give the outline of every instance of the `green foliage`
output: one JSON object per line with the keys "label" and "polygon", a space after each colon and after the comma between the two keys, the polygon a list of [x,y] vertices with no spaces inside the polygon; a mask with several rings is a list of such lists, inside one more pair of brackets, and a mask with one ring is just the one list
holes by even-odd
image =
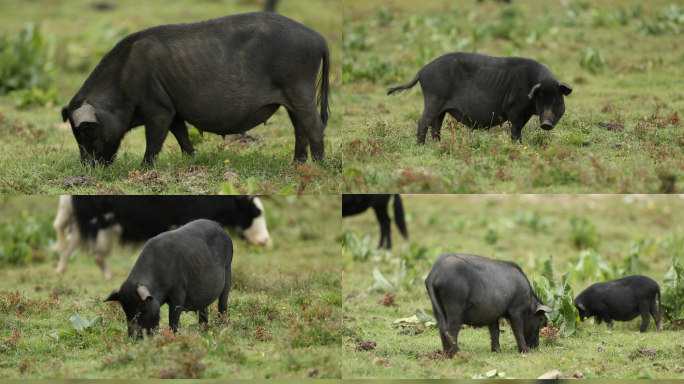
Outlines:
{"label": "green foliage", "polygon": [[371,291],[379,291],[383,292],[390,291],[396,291],[403,288],[404,289],[408,288],[417,282],[415,269],[407,269],[406,265],[406,261],[402,260],[398,269],[395,273],[394,276],[388,279],[380,272],[378,268],[373,268],[373,276],[375,280],[374,284],[367,290]]}
{"label": "green foliage", "polygon": [[82,317],[76,312],[74,311],[70,318],[71,325],[63,324],[56,327],[56,332],[49,335],[56,339],[72,337],[78,334],[89,333],[101,333],[103,332],[107,335],[118,335],[124,333],[120,330],[115,328],[108,328],[105,330],[102,326],[102,316],[96,316],[91,320],[89,321]]}
{"label": "green foliage", "polygon": [[673,4],[671,4],[657,14],[655,20],[641,20],[640,33],[644,35],[661,35],[669,32],[675,34],[680,34],[684,33],[684,6]]}
{"label": "green foliage", "polygon": [[378,10],[378,21],[380,25],[386,25],[394,21],[394,16],[391,11],[386,8],[387,7],[383,7]]}
{"label": "green foliage", "polygon": [[552,288],[558,286],[558,281],[552,255],[550,255],[548,259],[543,263],[541,274],[549,283]]}
{"label": "green foliage", "polygon": [[53,235],[54,231],[52,225],[53,216],[48,213],[36,214],[30,214],[27,212],[22,212],[21,216],[8,218],[4,225],[0,225],[0,266],[9,265],[22,265],[30,261],[41,261],[45,259],[46,255],[53,254],[49,249],[49,245],[53,239]]}
{"label": "green foliage", "polygon": [[353,32],[344,35],[343,50],[348,51],[352,51],[367,50],[372,46],[373,42],[373,38],[367,35],[366,25],[362,23],[355,28]]}
{"label": "green foliage", "polygon": [[494,229],[490,228],[486,234],[485,233],[484,239],[485,243],[489,245],[494,245],[498,242],[499,236],[498,232]]}
{"label": "green foliage", "polygon": [[581,50],[579,58],[579,63],[582,68],[593,73],[599,73],[604,69],[605,65],[605,60],[603,54],[596,49],[592,47],[586,47]]}
{"label": "green foliage", "polygon": [[571,244],[575,246],[577,249],[596,248],[600,241],[597,228],[593,223],[589,222],[586,218],[582,217],[573,216],[570,221],[571,226],[570,237],[569,237]]}
{"label": "green foliage", "polygon": [[66,55],[62,60],[61,65],[68,70],[80,72],[86,72],[92,70],[105,54],[111,50],[116,44],[128,34],[128,29],[116,29],[109,20],[102,18],[89,23],[89,26],[85,33],[78,35],[78,37],[70,41],[66,45]]}
{"label": "green foliage", "polygon": [[45,75],[51,72],[53,66],[55,45],[53,40],[47,41],[41,33],[32,23],[28,23],[16,34],[3,36],[0,40],[0,95],[12,90],[32,88],[41,85],[45,80]]}
{"label": "green foliage", "polygon": [[18,109],[23,109],[29,106],[35,105],[51,107],[59,102],[59,96],[57,88],[51,86],[46,92],[36,87],[32,87],[29,89],[22,89],[13,91],[9,93],[9,96],[15,99],[15,107]]}
{"label": "green foliage", "polygon": [[[665,289],[661,294],[662,305],[665,318],[671,321],[674,320],[680,320],[684,317],[682,312],[682,307],[684,304],[684,283],[683,279],[684,273],[684,267],[679,262],[677,255],[672,257],[672,265],[663,278],[663,285]],[[679,310],[679,318],[677,313]]]}
{"label": "green foliage", "polygon": [[579,313],[574,304],[574,294],[572,289],[568,283],[570,276],[570,271],[562,276],[560,283],[555,286],[545,277],[543,276],[538,279],[531,279],[531,284],[535,293],[545,305],[549,306],[555,310],[545,315],[552,324],[554,328],[558,328],[565,336],[569,336],[575,333],[580,322]]}
{"label": "green foliage", "polygon": [[343,59],[342,76],[342,80],[344,84],[364,79],[370,80],[374,83],[380,81],[386,83],[392,80],[403,76],[404,70],[401,64],[397,62],[393,64],[392,60],[386,59],[381,61],[377,56],[372,56],[367,60],[361,62],[354,56],[345,56]]}
{"label": "green foliage", "polygon": [[342,236],[342,253],[351,255],[354,260],[366,260],[373,256],[379,255],[379,253],[371,240],[370,236],[366,236],[362,241],[355,233],[349,231],[345,231]]}
{"label": "green foliage", "polygon": [[429,249],[426,247],[422,246],[415,242],[413,242],[407,247],[403,247],[401,251],[400,259],[405,263],[407,268],[412,269],[416,267],[420,263],[427,260]]}

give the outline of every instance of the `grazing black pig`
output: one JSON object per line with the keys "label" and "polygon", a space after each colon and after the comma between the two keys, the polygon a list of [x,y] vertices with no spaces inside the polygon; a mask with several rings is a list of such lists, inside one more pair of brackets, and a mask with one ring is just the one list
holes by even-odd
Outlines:
{"label": "grazing black pig", "polygon": [[474,326],[488,326],[491,340],[491,351],[500,353],[499,336],[499,320],[502,316],[508,320],[516,340],[519,352],[526,353],[533,347],[538,346],[540,325],[547,320],[545,314],[554,310],[542,303],[533,291],[527,278],[519,266],[515,263],[466,254],[443,254],[438,258],[425,281],[437,322],[444,351],[448,357],[452,357],[458,350],[458,334],[462,324]]}
{"label": "grazing black pig", "polygon": [[227,300],[231,285],[231,265],[233,254],[233,245],[230,237],[219,224],[210,220],[202,219],[187,224],[175,230],[163,233],[147,241],[140,255],[128,277],[121,287],[112,292],[104,301],[119,301],[126,315],[129,337],[136,335],[141,338],[144,332],[149,333],[159,325],[160,307],[165,304],[169,304],[169,324],[173,331],[177,331],[182,311],[199,311],[199,323],[208,322],[208,307],[218,298],[218,309],[220,314],[225,314],[227,310]]}
{"label": "grazing black pig", "polygon": [[[161,150],[169,131],[174,135],[184,153],[195,154],[185,122],[189,122],[199,130],[223,135],[245,132],[267,121],[281,106],[285,106],[294,127],[295,139],[294,160],[306,161],[308,147],[314,160],[324,160],[323,133],[328,119],[330,58],[327,43],[323,36],[312,29],[279,14],[267,12],[256,12],[222,17],[194,23],[157,26],[128,35],[106,54],[67,106],[62,109],[62,118],[70,123],[79,148],[82,161],[93,163],[97,161],[108,164],[114,159],[124,135],[133,128],[145,125],[146,150],[143,161],[149,165]],[[319,67],[323,67],[319,82],[320,116],[316,110],[316,85]]]}
{"label": "grazing black pig", "polygon": [[[382,248],[384,243],[387,249],[391,249],[391,239],[390,228],[391,220],[388,214],[387,209],[388,202],[392,195],[388,194],[344,194],[342,197],[342,216],[344,217],[358,214],[363,212],[372,207],[380,224],[381,234],[379,248]],[[399,194],[395,194],[393,206],[395,222],[404,238],[408,238],[408,234],[405,221],[402,202]]]}
{"label": "grazing black pig", "polygon": [[[656,281],[643,275],[633,275],[614,280],[597,283],[592,285],[580,293],[575,299],[574,303],[579,312],[581,322],[586,318],[594,316],[599,325],[602,320],[612,327],[612,320],[629,321],[641,315],[642,321],[640,332],[646,332],[649,320],[649,314],[653,316],[657,331],[662,331],[662,311],[660,287]],[[656,304],[656,295],[659,300]]]}
{"label": "grazing black pig", "polygon": [[434,139],[441,140],[441,125],[447,112],[466,126],[473,128],[487,128],[500,125],[506,121],[511,121],[511,136],[513,140],[521,140],[521,130],[533,115],[539,115],[541,128],[545,130],[553,129],[565,112],[564,97],[572,93],[572,88],[565,84],[558,82],[548,68],[532,59],[515,57],[493,57],[480,54],[456,52],[443,55],[422,68],[411,83],[388,89],[388,95],[398,92],[407,91],[420,81],[424,96],[424,111],[418,122],[417,140],[419,144],[424,144],[429,126]]}

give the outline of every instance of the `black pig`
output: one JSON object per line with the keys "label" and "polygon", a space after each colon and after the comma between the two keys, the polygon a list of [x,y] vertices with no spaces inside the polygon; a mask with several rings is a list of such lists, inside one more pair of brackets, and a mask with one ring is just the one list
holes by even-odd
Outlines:
{"label": "black pig", "polygon": [[[79,148],[82,161],[92,163],[99,161],[108,164],[114,159],[124,135],[133,128],[145,125],[146,150],[143,161],[151,164],[161,149],[169,131],[174,135],[184,153],[195,154],[185,122],[189,122],[199,130],[223,135],[244,132],[267,121],[281,106],[285,107],[294,126],[295,140],[294,160],[306,161],[308,147],[314,160],[322,160],[324,156],[323,133],[329,114],[329,80],[330,58],[326,40],[317,31],[276,13],[256,12],[217,18],[195,23],[157,26],[134,33],[121,40],[100,62],[67,106],[62,109],[62,118],[70,123]],[[320,117],[317,112],[316,82],[320,65],[322,70],[319,82]]]}
{"label": "black pig", "polygon": [[[608,325],[612,325],[612,320],[629,321],[641,315],[642,321],[640,332],[646,332],[649,320],[649,314],[653,316],[657,331],[662,331],[662,306],[660,302],[661,297],[660,288],[657,282],[643,275],[633,275],[610,281],[593,284],[578,295],[575,299],[574,303],[579,312],[581,322],[586,318],[594,316],[599,325],[603,319]],[[659,300],[656,304],[656,295]]]}
{"label": "black pig", "polygon": [[542,129],[547,130],[553,129],[565,112],[564,97],[572,93],[572,88],[565,84],[558,82],[548,68],[532,59],[515,57],[493,57],[480,54],[456,52],[443,55],[422,68],[411,83],[387,89],[389,95],[398,92],[407,91],[420,81],[424,96],[424,110],[418,122],[417,140],[419,144],[424,144],[428,126],[434,139],[441,140],[441,125],[447,112],[466,126],[473,128],[487,128],[500,125],[507,121],[511,122],[511,136],[513,140],[521,140],[521,130],[533,115],[539,115]]}
{"label": "black pig", "polygon": [[169,304],[169,324],[173,331],[177,331],[182,311],[199,311],[199,323],[208,322],[208,307],[218,298],[218,308],[221,315],[227,312],[227,300],[231,285],[231,265],[233,254],[233,245],[230,237],[219,224],[210,220],[201,219],[194,221],[175,230],[163,233],[147,241],[140,255],[128,277],[121,287],[112,292],[104,301],[118,301],[126,314],[129,338],[135,336],[141,337],[145,332],[149,333],[159,325],[160,307],[165,304]]}
{"label": "black pig", "polygon": [[474,326],[488,326],[491,340],[491,351],[500,353],[499,336],[499,321],[501,317],[508,319],[513,333],[516,339],[519,352],[528,353],[531,347],[538,347],[540,325],[547,320],[545,314],[554,310],[543,304],[534,293],[527,278],[519,266],[515,263],[466,254],[443,254],[437,260],[425,281],[437,322],[444,351],[448,357],[452,357],[458,350],[458,334],[462,324]]}

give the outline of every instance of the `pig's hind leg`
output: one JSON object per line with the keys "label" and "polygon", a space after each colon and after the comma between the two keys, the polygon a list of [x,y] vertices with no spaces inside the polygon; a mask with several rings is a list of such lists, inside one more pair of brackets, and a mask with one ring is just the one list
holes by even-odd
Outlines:
{"label": "pig's hind leg", "polygon": [[438,114],[432,122],[431,122],[429,126],[431,135],[432,138],[437,141],[441,141],[441,130],[442,124],[446,114],[446,112],[445,112]]}
{"label": "pig's hind leg", "polygon": [[220,314],[227,314],[227,301],[228,297],[231,287],[231,272],[229,267],[226,271],[226,280],[224,288],[219,297],[218,305],[218,309]]}
{"label": "pig's hind leg", "polygon": [[[424,110],[418,122],[417,133],[417,143],[420,145],[424,144],[429,126],[434,124],[440,114],[440,111],[442,107],[442,102],[438,101],[437,98],[426,95],[425,98],[425,105]],[[432,127],[433,129],[436,127]],[[440,128],[441,130],[441,123]]]}
{"label": "pig's hind leg", "polygon": [[662,328],[662,318],[657,304],[656,301],[653,301],[650,306],[650,313],[653,317],[656,324],[656,330],[661,332]]}

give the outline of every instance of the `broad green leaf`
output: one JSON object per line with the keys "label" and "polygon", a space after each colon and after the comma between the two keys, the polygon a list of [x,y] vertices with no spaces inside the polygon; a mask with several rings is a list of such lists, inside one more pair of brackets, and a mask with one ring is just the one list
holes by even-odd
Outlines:
{"label": "broad green leaf", "polygon": [[294,187],[293,185],[289,185],[280,189],[277,193],[279,195],[291,195],[294,189]]}
{"label": "broad green leaf", "polygon": [[79,331],[79,332],[90,325],[90,322],[89,322],[74,311],[70,319],[72,327]]}
{"label": "broad green leaf", "polygon": [[56,335],[60,338],[66,337],[77,333],[76,329],[68,325],[62,324],[64,325],[59,325],[56,329]]}
{"label": "broad green leaf", "polygon": [[221,190],[223,195],[240,195],[240,192],[233,184],[225,182],[221,184]]}
{"label": "broad green leaf", "polygon": [[124,332],[120,330],[115,328],[109,328],[105,330],[105,334],[109,336],[112,335],[118,335],[123,333]]}
{"label": "broad green leaf", "polygon": [[102,326],[101,328],[102,322],[103,320],[101,316],[95,316],[90,322],[88,326],[94,328],[102,330]]}
{"label": "broad green leaf", "polygon": [[380,287],[384,287],[390,289],[394,288],[393,287],[393,286],[382,274],[378,269],[379,268],[374,268],[373,273],[373,275],[376,281],[376,286],[378,283]]}
{"label": "broad green leaf", "polygon": [[485,373],[485,376],[489,378],[495,376],[497,373],[497,369],[496,369],[489,371]]}

